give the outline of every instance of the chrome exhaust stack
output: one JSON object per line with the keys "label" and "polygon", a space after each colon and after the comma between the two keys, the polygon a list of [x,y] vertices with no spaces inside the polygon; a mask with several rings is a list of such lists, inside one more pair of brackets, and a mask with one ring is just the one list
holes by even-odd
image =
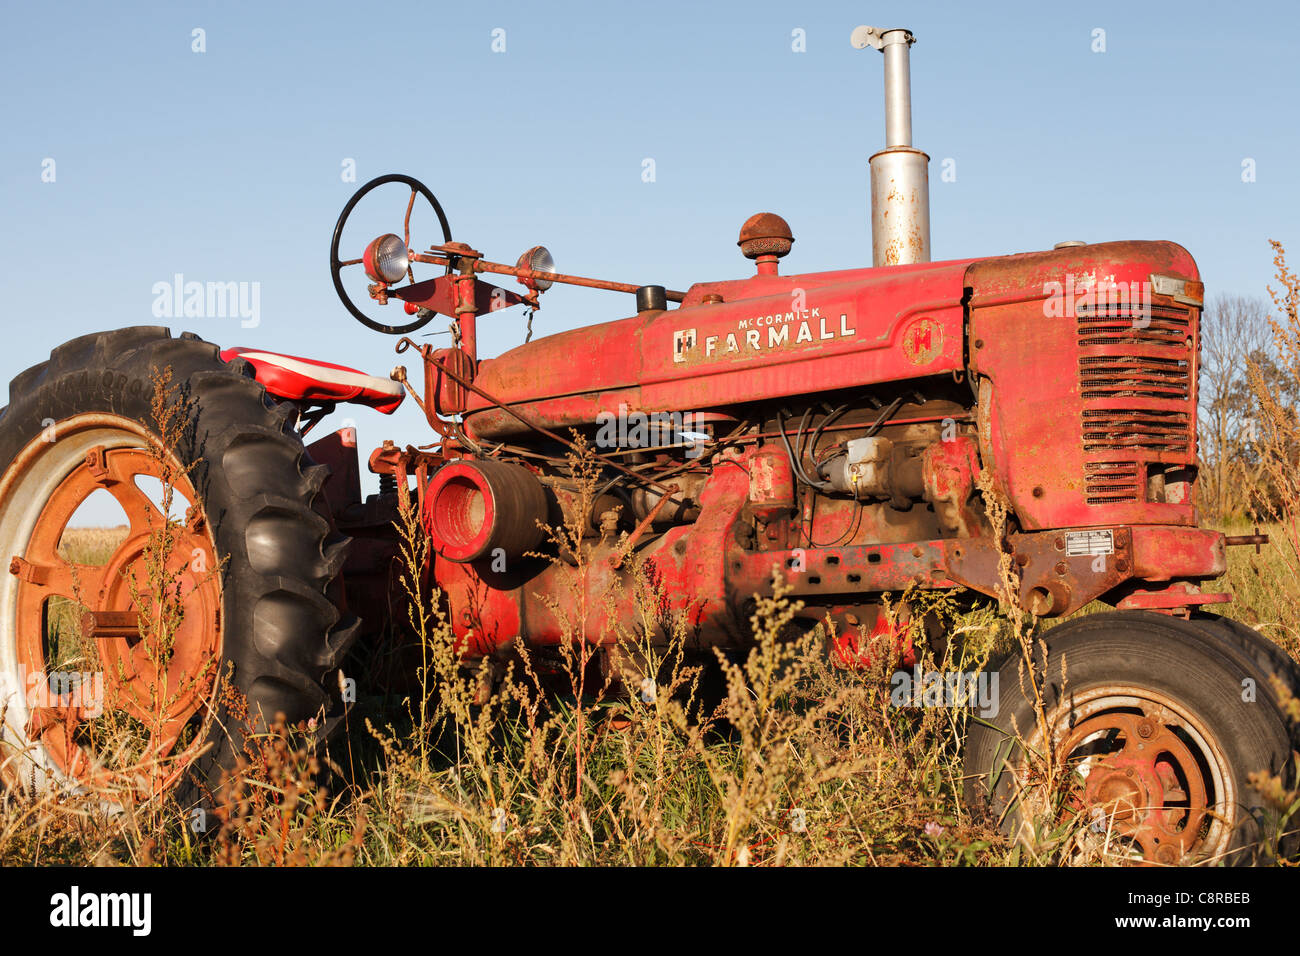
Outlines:
{"label": "chrome exhaust stack", "polygon": [[930,262],[930,229],[928,175],[929,156],[912,146],[909,48],[916,38],[907,30],[861,26],[852,31],[851,42],[855,48],[864,49],[869,46],[884,53],[884,74],[886,147],[870,157],[873,265],[878,266]]}

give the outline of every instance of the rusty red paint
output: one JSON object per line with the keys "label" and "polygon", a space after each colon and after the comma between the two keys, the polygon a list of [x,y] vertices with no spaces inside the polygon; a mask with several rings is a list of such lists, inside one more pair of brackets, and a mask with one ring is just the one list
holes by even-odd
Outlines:
{"label": "rusty red paint", "polygon": [[[603,414],[699,412],[726,434],[725,454],[679,464],[670,444],[640,451],[596,449],[606,473],[633,491],[671,473],[642,510],[619,515],[613,497],[578,518],[595,540],[580,568],[570,557],[511,563],[505,571],[479,560],[434,562],[457,636],[471,655],[504,652],[518,635],[538,646],[576,639],[612,642],[637,623],[636,568],[648,570],[664,592],[667,606],[687,616],[699,646],[744,643],[752,598],[770,589],[774,573],[806,604],[806,622],[827,614],[841,635],[856,631],[849,618],[883,626],[869,609],[909,588],[968,589],[991,597],[1004,597],[1000,567],[1012,561],[1016,603],[1043,616],[1067,615],[1095,599],[1182,614],[1222,596],[1201,593],[1197,585],[1223,573],[1225,537],[1195,528],[1195,392],[1200,312],[1194,307],[1151,295],[1149,315],[1128,329],[1129,311],[1079,301],[1055,304],[1055,284],[1147,282],[1152,273],[1200,282],[1192,257],[1171,242],[1111,243],[979,260],[777,275],[776,260],[791,250],[790,226],[772,213],[757,214],[743,225],[738,243],[758,274],[695,285],[677,296],[680,306],[562,332],[478,362],[474,353],[474,322],[501,292],[474,278],[477,272],[530,277],[528,270],[485,261],[480,253],[461,243],[433,248],[417,261],[434,261],[461,272],[390,293],[461,322],[461,348],[420,348],[426,371],[425,405],[434,428],[447,429],[446,417],[463,415],[463,432],[451,430],[440,460],[484,456],[520,461],[546,478],[557,515],[573,508],[574,493],[555,477],[556,455],[572,449],[574,431],[591,438]],[[858,440],[860,452],[886,471],[864,500],[815,487],[820,469]],[[384,469],[404,480],[419,469],[436,475],[439,459],[418,459],[392,448],[372,456],[371,470]],[[999,539],[976,487],[982,475],[1005,499],[1014,518],[1011,534]],[[893,396],[910,403],[880,417],[878,438],[895,444],[863,452],[861,440],[879,409]],[[874,406],[861,405],[841,420],[829,414],[832,405],[872,389]],[[636,286],[561,274],[546,279],[628,292]],[[787,412],[783,437],[770,407],[776,402],[797,410]],[[556,613],[556,607],[586,607],[584,620]],[[796,465],[783,442],[800,446]]]}
{"label": "rusty red paint", "polygon": [[[963,370],[964,262],[884,270],[857,270],[820,276],[758,277],[740,282],[692,286],[681,308],[564,332],[524,345],[481,363],[479,383],[512,408],[527,412],[532,420],[548,428],[586,426],[600,413],[620,407],[674,410],[707,409],[910,378],[919,372],[899,344],[913,320],[924,316],[932,323],[929,341],[943,344],[924,371],[943,375]],[[467,416],[469,434],[494,441],[523,434],[517,420],[486,402],[471,400]],[[679,333],[694,330],[694,348],[686,355],[673,347]],[[723,294],[726,302],[704,305],[705,294]],[[584,370],[575,382],[573,368]]]}
{"label": "rusty red paint", "polygon": [[856,618],[849,620],[847,628],[836,631],[831,639],[831,659],[834,664],[845,669],[864,670],[873,667],[881,655],[885,656],[891,665],[910,668],[916,665],[917,656],[910,631],[904,622],[892,622],[885,613],[879,613],[870,631],[855,622]]}
{"label": "rusty red paint", "polygon": [[[1196,276],[1195,264],[1183,249],[1171,243],[1129,242],[1070,248],[979,263],[968,270],[967,283],[972,285],[970,336],[999,344],[972,353],[971,370],[989,383],[989,402],[981,410],[984,455],[1026,529],[1096,524],[1196,524],[1194,500],[1170,494],[1163,500],[1150,500],[1148,486],[1156,468],[1194,467],[1198,316],[1197,310],[1152,296],[1150,322],[1137,317],[1127,329],[1122,316],[1101,333],[1091,315],[1055,295],[1063,276],[1111,276],[1115,283],[1147,283],[1152,273]],[[1140,373],[1108,371],[1104,380],[1118,384],[1101,389],[1091,371],[1108,359],[1147,356],[1175,370],[1184,384],[1178,393],[1144,382]],[[1143,409],[1151,425],[1133,420],[1133,409]],[[1096,439],[1088,436],[1092,422],[1101,422]],[[1053,314],[1056,303],[1068,314]]]}
{"label": "rusty red paint", "polygon": [[[417,308],[425,308],[451,318],[457,318],[459,304],[457,288],[464,278],[460,276],[440,276],[435,278],[389,290],[389,296],[403,300],[413,313]],[[525,297],[475,278],[472,283],[471,302],[476,313],[489,313],[524,303]]]}

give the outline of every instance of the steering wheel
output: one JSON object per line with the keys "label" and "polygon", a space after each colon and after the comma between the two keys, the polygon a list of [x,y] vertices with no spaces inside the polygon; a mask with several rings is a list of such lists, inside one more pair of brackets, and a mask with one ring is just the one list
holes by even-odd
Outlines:
{"label": "steering wheel", "polygon": [[[384,325],[366,316],[348,296],[341,279],[341,269],[347,266],[361,264],[361,259],[341,261],[338,254],[341,236],[346,220],[361,199],[376,187],[393,182],[400,182],[411,187],[411,196],[407,206],[403,237],[406,247],[410,249],[409,230],[410,214],[417,194],[422,195],[432,207],[438,218],[442,231],[444,244],[451,241],[451,234],[445,213],[434,195],[424,184],[412,177],[402,174],[388,174],[376,178],[363,185],[346,203],[335,226],[330,249],[330,268],[335,291],[351,315],[364,325],[378,332],[395,335],[410,333],[426,325],[434,317],[430,315],[405,325],[397,326]],[[408,264],[407,277],[410,282],[414,283],[413,275]]]}

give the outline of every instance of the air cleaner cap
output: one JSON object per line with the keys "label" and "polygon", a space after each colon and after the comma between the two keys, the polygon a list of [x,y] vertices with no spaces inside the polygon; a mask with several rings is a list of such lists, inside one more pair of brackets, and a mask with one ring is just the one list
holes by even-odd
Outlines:
{"label": "air cleaner cap", "polygon": [[764,255],[772,255],[778,258],[783,257],[790,252],[794,239],[790,226],[782,217],[772,213],[759,213],[749,218],[741,228],[738,243],[743,255],[752,260]]}

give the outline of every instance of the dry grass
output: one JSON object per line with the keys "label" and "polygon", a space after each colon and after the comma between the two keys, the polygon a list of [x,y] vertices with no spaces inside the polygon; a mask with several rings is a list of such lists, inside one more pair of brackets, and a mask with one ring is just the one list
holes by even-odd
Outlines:
{"label": "dry grass", "polygon": [[59,555],[70,562],[97,565],[103,565],[126,538],[130,530],[124,525],[112,527],[70,527],[64,532],[59,545]]}
{"label": "dry grass", "polygon": [[[556,695],[522,646],[505,680],[482,701],[480,674],[464,670],[445,622],[426,611],[424,638],[426,696],[399,710],[364,705],[351,715],[351,740],[339,740],[324,757],[336,773],[327,787],[317,757],[275,732],[257,738],[256,756],[230,774],[208,834],[195,834],[192,817],[176,806],[106,818],[84,797],[48,796],[27,804],[11,793],[0,808],[0,863],[100,862],[228,865],[1021,865],[1051,862],[1071,835],[1047,830],[1035,853],[1010,845],[989,819],[972,816],[962,802],[960,747],[966,714],[952,709],[901,710],[891,705],[883,660],[873,671],[843,671],[828,664],[822,633],[786,640],[784,627],[797,608],[777,581],[754,615],[759,640],[748,655],[716,665],[725,690],[718,707],[702,691],[705,675],[681,653],[682,628],[668,646],[651,646],[623,634],[626,651],[655,676],[653,691],[615,702],[602,684]],[[1294,650],[1298,602],[1279,592],[1271,544],[1257,559],[1251,549],[1234,549],[1226,582],[1242,599],[1228,608]],[[1032,658],[1034,628],[990,608],[962,613],[936,595],[911,595],[919,610],[936,610],[965,640],[961,660],[929,661],[929,667],[965,670],[980,668],[994,649],[1019,647]],[[417,522],[404,527],[414,555],[425,547]],[[1260,781],[1284,800],[1295,797],[1281,781]],[[650,614],[659,598],[647,584],[642,604]],[[576,683],[587,673],[574,668],[565,678]]]}

